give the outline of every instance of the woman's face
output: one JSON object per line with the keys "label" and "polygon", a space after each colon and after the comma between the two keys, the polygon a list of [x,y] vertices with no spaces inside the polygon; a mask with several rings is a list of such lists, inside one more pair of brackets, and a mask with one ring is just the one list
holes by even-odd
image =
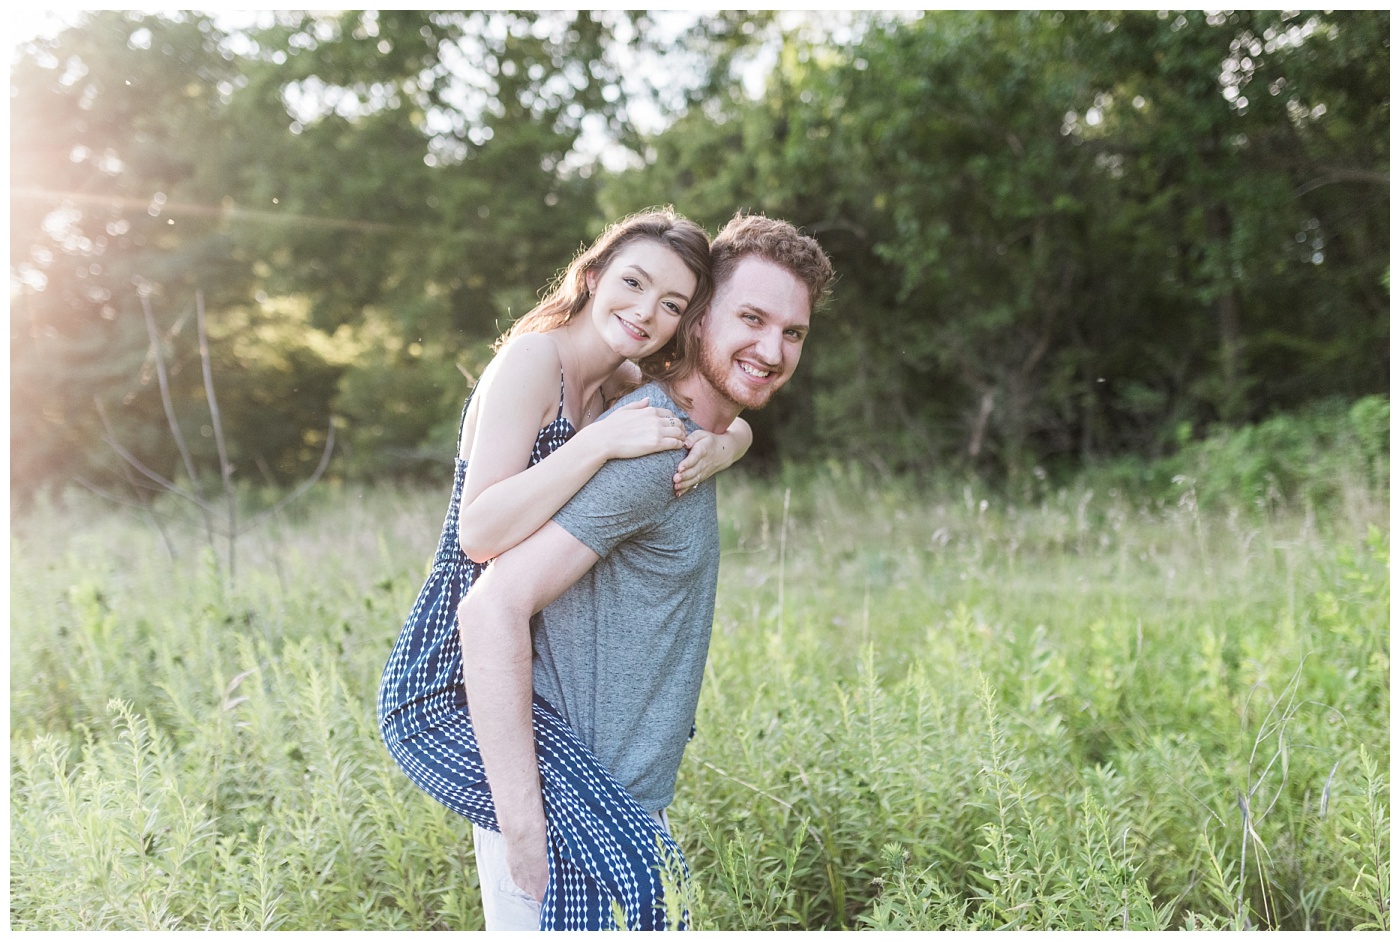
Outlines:
{"label": "woman's face", "polygon": [[590,292],[590,318],[596,330],[610,347],[625,358],[636,360],[658,351],[671,340],[697,286],[697,279],[677,254],[661,243],[648,239],[637,239],[622,246],[604,270],[586,272],[585,279]]}

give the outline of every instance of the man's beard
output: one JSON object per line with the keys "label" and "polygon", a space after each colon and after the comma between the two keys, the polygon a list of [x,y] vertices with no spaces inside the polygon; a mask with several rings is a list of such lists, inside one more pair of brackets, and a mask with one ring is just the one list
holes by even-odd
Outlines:
{"label": "man's beard", "polygon": [[700,374],[721,398],[742,410],[756,411],[762,409],[771,398],[775,388],[764,390],[742,390],[755,394],[749,401],[736,397],[729,384],[735,381],[731,371],[732,364],[730,360],[721,361],[703,340],[699,345],[698,370]]}

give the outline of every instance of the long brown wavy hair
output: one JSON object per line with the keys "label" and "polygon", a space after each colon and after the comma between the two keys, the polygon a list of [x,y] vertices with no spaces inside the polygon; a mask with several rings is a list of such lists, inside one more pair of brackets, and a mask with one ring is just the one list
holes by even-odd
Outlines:
{"label": "long brown wavy hair", "polygon": [[603,272],[624,246],[639,239],[650,239],[672,250],[695,277],[696,287],[684,312],[674,338],[658,351],[639,361],[643,373],[650,376],[674,363],[684,361],[690,354],[691,324],[701,318],[710,301],[713,290],[709,238],[703,228],[676,213],[670,206],[650,209],[628,216],[612,224],[588,247],[580,252],[551,285],[539,303],[516,321],[497,341],[492,349],[498,349],[510,339],[523,333],[548,331],[566,324],[585,307],[589,299],[586,276],[589,271]]}

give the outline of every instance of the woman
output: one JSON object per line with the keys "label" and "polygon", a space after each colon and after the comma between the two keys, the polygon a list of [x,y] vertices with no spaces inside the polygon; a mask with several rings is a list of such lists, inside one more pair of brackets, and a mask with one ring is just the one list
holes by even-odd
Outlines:
{"label": "woman", "polygon": [[703,315],[711,293],[708,237],[701,228],[665,209],[632,216],[613,225],[573,262],[546,298],[508,331],[464,409],[452,496],[434,564],[385,668],[377,700],[381,733],[393,756],[410,778],[437,800],[481,826],[496,830],[494,811],[476,748],[461,677],[461,646],[456,620],[457,606],[489,560],[527,537],[552,517],[606,461],[690,446],[673,482],[679,495],[739,458],[752,440],[748,426],[738,423],[723,437],[696,432],[687,440],[682,423],[668,411],[648,407],[645,400],[594,422],[608,403],[647,372],[685,357],[683,325]]}

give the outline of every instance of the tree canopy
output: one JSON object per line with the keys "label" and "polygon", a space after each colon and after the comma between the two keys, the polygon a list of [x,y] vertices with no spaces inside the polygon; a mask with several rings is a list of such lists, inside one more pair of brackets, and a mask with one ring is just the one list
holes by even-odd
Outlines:
{"label": "tree canopy", "polygon": [[216,15],[107,12],[24,48],[11,68],[11,492],[121,476],[104,435],[166,470],[178,461],[156,391],[143,303],[154,313],[178,414],[196,443],[212,448],[190,320],[197,291],[209,306],[215,376],[234,461],[245,475],[283,485],[317,461],[328,420],[341,428],[335,474],[437,474],[449,457],[456,414],[495,337],[607,221],[649,205],[670,204],[714,231],[739,208],[785,217],[817,237],[833,257],[840,279],[790,390],[754,421],[756,460],[856,458],[894,469],[953,464],[992,472],[1127,453],[1158,455],[1212,424],[1250,422],[1321,399],[1386,392],[1389,380],[1389,13],[1365,12],[855,14],[824,30],[760,12],[692,16],[678,29],[646,14],[452,11],[279,13],[240,27]]}

